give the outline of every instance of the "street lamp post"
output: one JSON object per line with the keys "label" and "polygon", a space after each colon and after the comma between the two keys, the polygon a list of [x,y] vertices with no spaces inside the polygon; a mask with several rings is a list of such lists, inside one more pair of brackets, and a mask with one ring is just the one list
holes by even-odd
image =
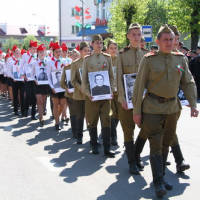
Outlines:
{"label": "street lamp post", "polygon": [[32,14],[33,16],[37,16],[43,19],[44,21],[44,35],[45,45],[46,47],[46,38],[45,40],[46,32],[46,22],[44,18],[44,17],[41,16],[36,14]]}

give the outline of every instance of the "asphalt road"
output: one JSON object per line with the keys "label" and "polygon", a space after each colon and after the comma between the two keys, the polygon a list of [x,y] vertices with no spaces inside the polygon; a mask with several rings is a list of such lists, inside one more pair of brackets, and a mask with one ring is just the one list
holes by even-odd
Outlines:
{"label": "asphalt road", "polygon": [[[100,155],[95,155],[91,154],[91,148],[89,144],[89,133],[85,129],[83,144],[77,145],[76,140],[72,138],[72,133],[70,128],[70,124],[62,124],[63,128],[60,132],[54,130],[54,123],[50,118],[51,111],[48,103],[48,112],[45,118],[45,127],[40,127],[39,121],[31,121],[30,116],[26,118],[18,117],[14,116],[10,101],[0,97],[0,139],[1,143],[0,148],[0,200],[96,200],[127,200],[150,199],[156,199],[152,182],[152,177],[149,162],[149,146],[147,142],[142,153],[142,158],[146,166],[144,170],[138,175],[133,176],[129,174],[127,160],[123,146],[123,134],[120,123],[118,127],[118,136],[119,146],[111,148],[116,151],[116,158],[108,158],[103,155],[103,148],[100,149]],[[172,155],[170,152],[169,159],[172,163],[166,171],[166,177],[174,186],[173,190],[168,192],[163,199],[186,200],[190,199],[195,200],[200,200],[200,175],[199,171],[200,161],[200,118],[190,118],[190,108],[184,107],[178,125],[177,133],[184,157],[187,163],[191,165],[190,169],[180,174],[176,174],[176,166]],[[135,137],[138,135],[139,129],[135,129]],[[200,105],[198,102],[198,107],[200,111]],[[102,142],[101,137],[98,141]]]}

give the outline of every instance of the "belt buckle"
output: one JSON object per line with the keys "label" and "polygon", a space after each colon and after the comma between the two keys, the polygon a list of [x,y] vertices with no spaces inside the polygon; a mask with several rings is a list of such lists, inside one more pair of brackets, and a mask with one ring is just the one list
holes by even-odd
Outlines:
{"label": "belt buckle", "polygon": [[170,101],[170,98],[165,98],[165,103]]}

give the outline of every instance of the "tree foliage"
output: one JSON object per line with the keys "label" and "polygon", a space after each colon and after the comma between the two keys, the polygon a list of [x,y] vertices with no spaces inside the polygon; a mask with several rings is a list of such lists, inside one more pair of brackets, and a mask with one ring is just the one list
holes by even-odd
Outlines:
{"label": "tree foliage", "polygon": [[35,36],[31,35],[29,35],[25,38],[24,39],[23,48],[27,50],[28,50],[30,42],[30,40],[37,41],[38,43],[38,41]]}
{"label": "tree foliage", "polygon": [[2,45],[4,53],[5,51],[6,53],[7,49],[13,49],[11,48],[15,45],[19,47],[21,45],[19,41],[20,40],[15,39],[12,37],[13,38],[6,39],[6,40]]}

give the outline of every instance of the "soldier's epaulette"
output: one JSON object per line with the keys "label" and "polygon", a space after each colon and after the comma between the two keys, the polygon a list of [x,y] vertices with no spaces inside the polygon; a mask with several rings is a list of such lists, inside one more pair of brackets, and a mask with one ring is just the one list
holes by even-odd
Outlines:
{"label": "soldier's epaulette", "polygon": [[109,54],[102,52],[102,54],[106,56],[111,57],[110,54]]}
{"label": "soldier's epaulette", "polygon": [[185,55],[180,52],[172,52],[173,55],[179,56],[183,56]]}
{"label": "soldier's epaulette", "polygon": [[72,64],[77,62],[81,59],[80,58],[76,59],[76,60],[72,62]]}
{"label": "soldier's epaulette", "polygon": [[149,51],[149,50],[141,47],[142,50],[150,52]]}
{"label": "soldier's epaulette", "polygon": [[144,57],[156,56],[157,54],[157,52],[155,51],[153,52],[149,52],[149,53],[144,55]]}
{"label": "soldier's epaulette", "polygon": [[87,55],[83,58],[87,58],[91,56],[92,55]]}
{"label": "soldier's epaulette", "polygon": [[120,54],[128,51],[129,49],[130,51],[130,47],[128,46],[124,48],[119,51]]}

